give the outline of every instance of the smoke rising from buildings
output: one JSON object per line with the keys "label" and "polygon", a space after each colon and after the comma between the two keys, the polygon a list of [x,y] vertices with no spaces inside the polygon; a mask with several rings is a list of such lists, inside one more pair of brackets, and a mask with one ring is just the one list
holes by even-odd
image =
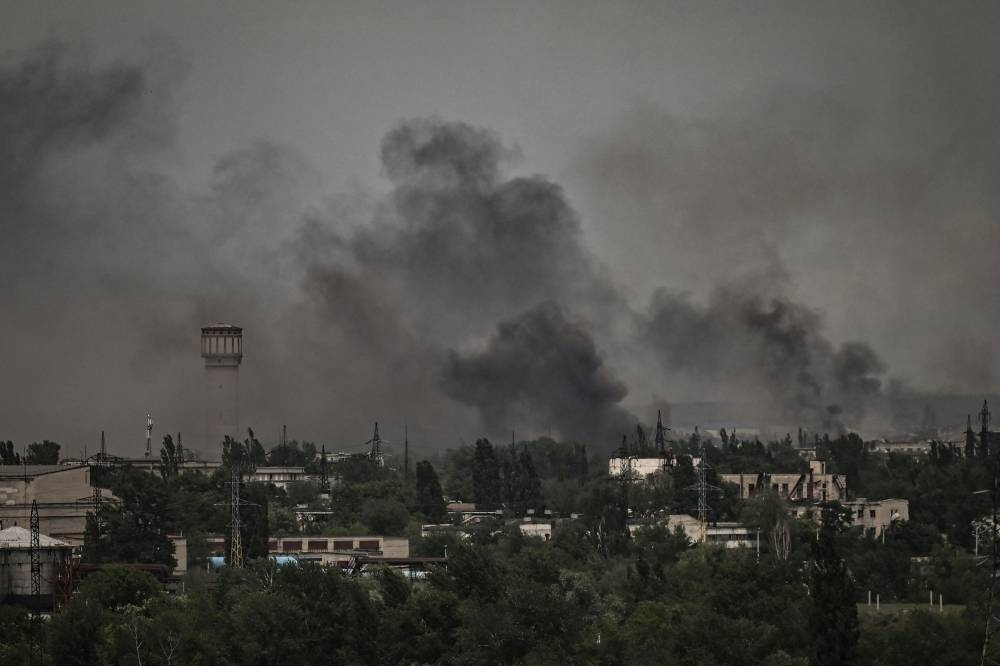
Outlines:
{"label": "smoke rising from buildings", "polygon": [[754,402],[763,397],[764,418],[775,424],[801,424],[835,430],[842,427],[842,418],[856,426],[864,415],[865,409],[881,396],[882,376],[888,367],[869,346],[855,341],[836,346],[825,337],[819,315],[800,304],[732,285],[718,288],[705,305],[662,288],[654,294],[642,336],[668,372],[680,372],[695,381],[708,381],[722,388],[730,398]]}
{"label": "smoke rising from buildings", "polygon": [[[146,411],[172,431],[199,428],[197,328],[220,319],[246,327],[242,414],[266,438],[288,422],[293,436],[363,441],[372,420],[409,422],[411,438],[436,446],[509,432],[579,436],[646,413],[639,406],[654,394],[672,400],[753,400],[763,421],[855,426],[888,382],[888,368],[930,389],[981,390],[992,387],[997,369],[988,338],[998,316],[991,290],[997,279],[996,112],[996,59],[978,51],[988,20],[959,37],[933,31],[931,19],[914,17],[893,30],[882,64],[899,85],[854,84],[849,61],[830,65],[829,78],[731,93],[720,109],[679,112],[660,100],[636,103],[619,125],[577,137],[580,151],[561,184],[517,169],[536,147],[516,148],[488,128],[430,117],[389,125],[381,146],[382,188],[331,196],[318,169],[295,150],[261,139],[218,156],[206,182],[179,178],[175,140],[185,66],[159,52],[141,61],[102,62],[77,44],[51,43],[9,59],[0,69],[0,265],[1,421],[17,441],[48,437],[64,440],[72,453],[105,428],[114,449],[140,452]],[[530,386],[483,379],[508,368],[520,368]],[[929,44],[915,56],[906,45]]]}
{"label": "smoke rising from buildings", "polygon": [[483,349],[464,354],[451,352],[444,368],[443,390],[455,400],[475,406],[487,427],[498,433],[511,424],[526,423],[539,427],[549,423],[563,436],[586,442],[597,442],[604,448],[609,448],[619,434],[629,431],[637,421],[620,404],[627,393],[626,387],[605,364],[584,324],[569,321],[556,303],[549,300],[511,320],[502,322]]}

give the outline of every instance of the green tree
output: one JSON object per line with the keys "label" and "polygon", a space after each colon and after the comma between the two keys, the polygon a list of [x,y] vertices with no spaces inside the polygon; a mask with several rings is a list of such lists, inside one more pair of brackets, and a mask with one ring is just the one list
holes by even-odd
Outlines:
{"label": "green tree", "polygon": [[113,471],[108,477],[109,485],[119,502],[103,502],[98,517],[88,513],[86,526],[83,559],[92,563],[155,563],[176,566],[173,543],[166,537],[172,521],[170,491],[164,480],[151,474],[125,467]]}
{"label": "green tree", "polygon": [[812,607],[810,616],[813,635],[812,663],[820,665],[836,665],[851,664],[855,660],[859,635],[859,625],[853,580],[848,572],[847,563],[838,548],[839,537],[850,527],[851,513],[836,502],[821,503],[821,521],[818,535],[813,547],[809,588]]}
{"label": "green tree", "polygon": [[0,465],[21,465],[21,456],[15,451],[13,442],[9,440],[7,441],[0,441]]}
{"label": "green tree", "polygon": [[488,439],[483,438],[476,441],[475,450],[472,466],[472,475],[474,499],[479,508],[491,508],[499,505],[502,500],[502,485],[500,475],[500,464],[493,446]]}
{"label": "green tree", "polygon": [[45,439],[42,443],[36,442],[29,445],[25,460],[26,464],[39,465],[53,465],[58,464],[59,458],[60,446],[58,443]]}
{"label": "green tree", "polygon": [[173,437],[169,434],[164,435],[160,451],[160,473],[162,478],[167,479],[171,479],[177,476],[181,460],[182,451],[179,446],[174,444]]}
{"label": "green tree", "polygon": [[362,521],[374,534],[401,536],[409,522],[409,513],[404,505],[398,501],[386,499],[373,499],[366,502],[362,511]]}
{"label": "green tree", "polygon": [[152,599],[159,597],[164,593],[160,584],[150,573],[122,565],[109,565],[90,575],[80,584],[79,597],[84,600],[93,600],[104,610],[119,611],[129,605],[140,606]]}
{"label": "green tree", "polygon": [[437,474],[432,464],[428,460],[417,462],[415,469],[415,495],[414,506],[415,510],[423,515],[428,522],[435,523],[444,522],[447,518],[446,504],[444,500],[441,485]]}
{"label": "green tree", "polygon": [[538,511],[542,509],[543,502],[541,482],[535,468],[532,457],[524,446],[517,457],[514,467],[512,487],[513,510],[519,515],[524,515],[529,508]]}

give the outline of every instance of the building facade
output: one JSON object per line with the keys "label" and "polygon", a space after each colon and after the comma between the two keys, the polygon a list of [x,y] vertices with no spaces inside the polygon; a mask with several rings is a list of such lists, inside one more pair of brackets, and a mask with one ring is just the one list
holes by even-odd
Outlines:
{"label": "building facade", "polygon": [[721,481],[738,485],[741,499],[749,499],[767,491],[773,492],[790,502],[846,501],[847,497],[847,479],[845,475],[827,473],[825,460],[809,460],[809,471],[802,473],[730,473],[718,475]]}
{"label": "building facade", "polygon": [[842,503],[852,512],[853,526],[862,528],[867,536],[881,536],[895,521],[909,521],[909,511],[908,500],[900,499],[869,500],[864,497]]}
{"label": "building facade", "polygon": [[[388,558],[409,558],[409,541],[406,537],[365,536],[326,537],[317,536],[294,536],[268,539],[268,551],[271,556],[293,556],[299,561],[309,561],[346,568],[354,558],[360,555],[377,556]],[[225,551],[225,537],[210,537],[207,541],[210,552],[217,555],[223,555]]]}
{"label": "building facade", "polygon": [[[41,532],[74,546],[83,544],[87,513],[95,511],[94,490],[91,484],[91,468],[87,465],[23,465],[19,466],[0,466],[0,528],[28,525],[32,501],[37,503]],[[114,500],[109,490],[101,490],[104,498]]]}

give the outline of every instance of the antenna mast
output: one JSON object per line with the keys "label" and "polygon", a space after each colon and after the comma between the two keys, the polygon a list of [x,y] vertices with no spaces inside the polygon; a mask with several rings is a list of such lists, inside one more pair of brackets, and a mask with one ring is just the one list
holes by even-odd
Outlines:
{"label": "antenna mast", "polygon": [[145,456],[150,458],[151,454],[151,434],[153,427],[153,421],[150,415],[147,412],[146,425],[145,427],[146,431],[146,445]]}

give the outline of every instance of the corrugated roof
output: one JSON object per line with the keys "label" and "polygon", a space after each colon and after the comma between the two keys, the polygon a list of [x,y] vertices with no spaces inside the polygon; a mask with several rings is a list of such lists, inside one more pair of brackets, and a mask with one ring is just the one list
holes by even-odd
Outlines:
{"label": "corrugated roof", "polygon": [[[0,531],[0,549],[29,549],[31,545],[31,535],[29,530],[19,526],[13,526]],[[43,534],[39,534],[39,546],[43,548],[62,547],[70,548],[70,545],[62,541]]]}

